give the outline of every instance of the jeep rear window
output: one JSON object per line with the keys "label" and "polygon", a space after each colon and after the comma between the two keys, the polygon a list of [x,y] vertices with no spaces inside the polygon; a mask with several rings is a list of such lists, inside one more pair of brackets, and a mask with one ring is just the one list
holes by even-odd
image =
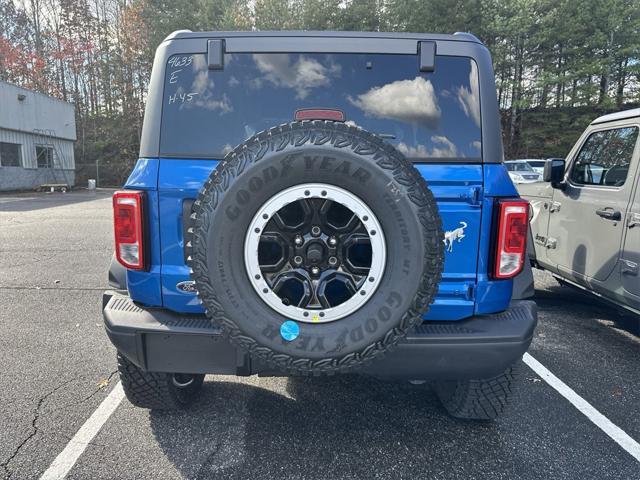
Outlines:
{"label": "jeep rear window", "polygon": [[166,69],[160,144],[162,156],[192,158],[221,158],[236,145],[264,129],[293,120],[296,110],[312,108],[341,110],[347,122],[378,134],[414,161],[432,161],[455,160],[479,161],[481,154],[480,109],[477,66],[471,58],[437,56],[434,72],[420,73],[418,66],[418,57],[413,55],[353,54],[226,54],[224,70],[209,70],[204,54],[171,56]]}

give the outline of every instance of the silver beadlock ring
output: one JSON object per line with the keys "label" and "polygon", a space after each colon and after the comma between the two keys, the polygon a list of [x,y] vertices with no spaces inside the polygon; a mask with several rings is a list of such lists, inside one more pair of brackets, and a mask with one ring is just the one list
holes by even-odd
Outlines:
{"label": "silver beadlock ring", "polygon": [[[357,311],[371,299],[381,282],[386,263],[386,245],[383,230],[372,210],[358,197],[349,191],[329,184],[307,183],[288,188],[275,195],[259,208],[249,225],[245,238],[244,253],[245,266],[250,283],[260,298],[284,319],[307,323],[326,323],[340,319]],[[273,215],[286,205],[300,200],[317,198],[336,202],[351,210],[365,227],[371,244],[371,264],[366,282],[349,299],[331,308],[302,308],[291,305],[285,305],[282,300],[271,288],[265,279],[260,267],[258,257],[258,249],[262,232]]]}

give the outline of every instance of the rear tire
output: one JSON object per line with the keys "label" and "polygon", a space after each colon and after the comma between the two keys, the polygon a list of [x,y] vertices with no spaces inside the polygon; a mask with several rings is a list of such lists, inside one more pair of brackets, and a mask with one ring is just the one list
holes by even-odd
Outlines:
{"label": "rear tire", "polygon": [[182,409],[188,406],[193,400],[201,388],[204,378],[204,374],[195,374],[191,375],[151,372],[142,370],[118,352],[117,357],[118,369],[123,388],[128,400],[134,405],[139,407],[157,410]]}
{"label": "rear tire", "polygon": [[520,361],[510,367],[500,375],[486,379],[443,382],[436,382],[435,387],[436,392],[442,404],[450,415],[456,418],[475,420],[494,420],[503,413],[513,393],[514,383],[519,375]]}

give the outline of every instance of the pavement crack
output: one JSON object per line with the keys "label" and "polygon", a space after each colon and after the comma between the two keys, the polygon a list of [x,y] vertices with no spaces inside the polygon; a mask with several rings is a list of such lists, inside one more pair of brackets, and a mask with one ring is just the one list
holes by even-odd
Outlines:
{"label": "pavement crack", "polygon": [[38,423],[40,416],[40,411],[46,400],[57,391],[75,380],[76,379],[70,379],[60,384],[45,394],[39,399],[33,412],[33,416],[31,424],[31,432],[22,440],[8,457],[0,465],[5,473],[5,479],[9,480],[14,472],[10,470],[9,465],[13,459],[17,456],[22,448],[33,438],[37,435],[39,430]]}
{"label": "pavement crack", "polygon": [[105,390],[106,388],[109,384],[113,376],[118,372],[117,368],[116,370],[112,371],[106,379],[106,383],[103,385],[99,385],[97,389],[96,389],[90,394],[78,402],[76,403],[82,403],[88,400],[98,393],[99,392]]}
{"label": "pavement crack", "polygon": [[90,399],[98,393],[105,390],[108,386],[110,384],[111,380],[116,373],[118,373],[117,369],[110,373],[106,379],[106,383],[103,385],[99,385],[96,389],[86,396],[80,400],[63,405],[60,407],[55,409],[54,411],[62,410],[73,406],[78,405]]}

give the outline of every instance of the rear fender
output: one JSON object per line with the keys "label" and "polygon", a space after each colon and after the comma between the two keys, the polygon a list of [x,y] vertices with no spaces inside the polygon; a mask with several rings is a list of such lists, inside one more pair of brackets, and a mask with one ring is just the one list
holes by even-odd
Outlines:
{"label": "rear fender", "polygon": [[121,264],[116,260],[115,254],[113,254],[111,260],[108,275],[108,282],[110,286],[118,290],[126,290],[127,286],[127,269]]}

